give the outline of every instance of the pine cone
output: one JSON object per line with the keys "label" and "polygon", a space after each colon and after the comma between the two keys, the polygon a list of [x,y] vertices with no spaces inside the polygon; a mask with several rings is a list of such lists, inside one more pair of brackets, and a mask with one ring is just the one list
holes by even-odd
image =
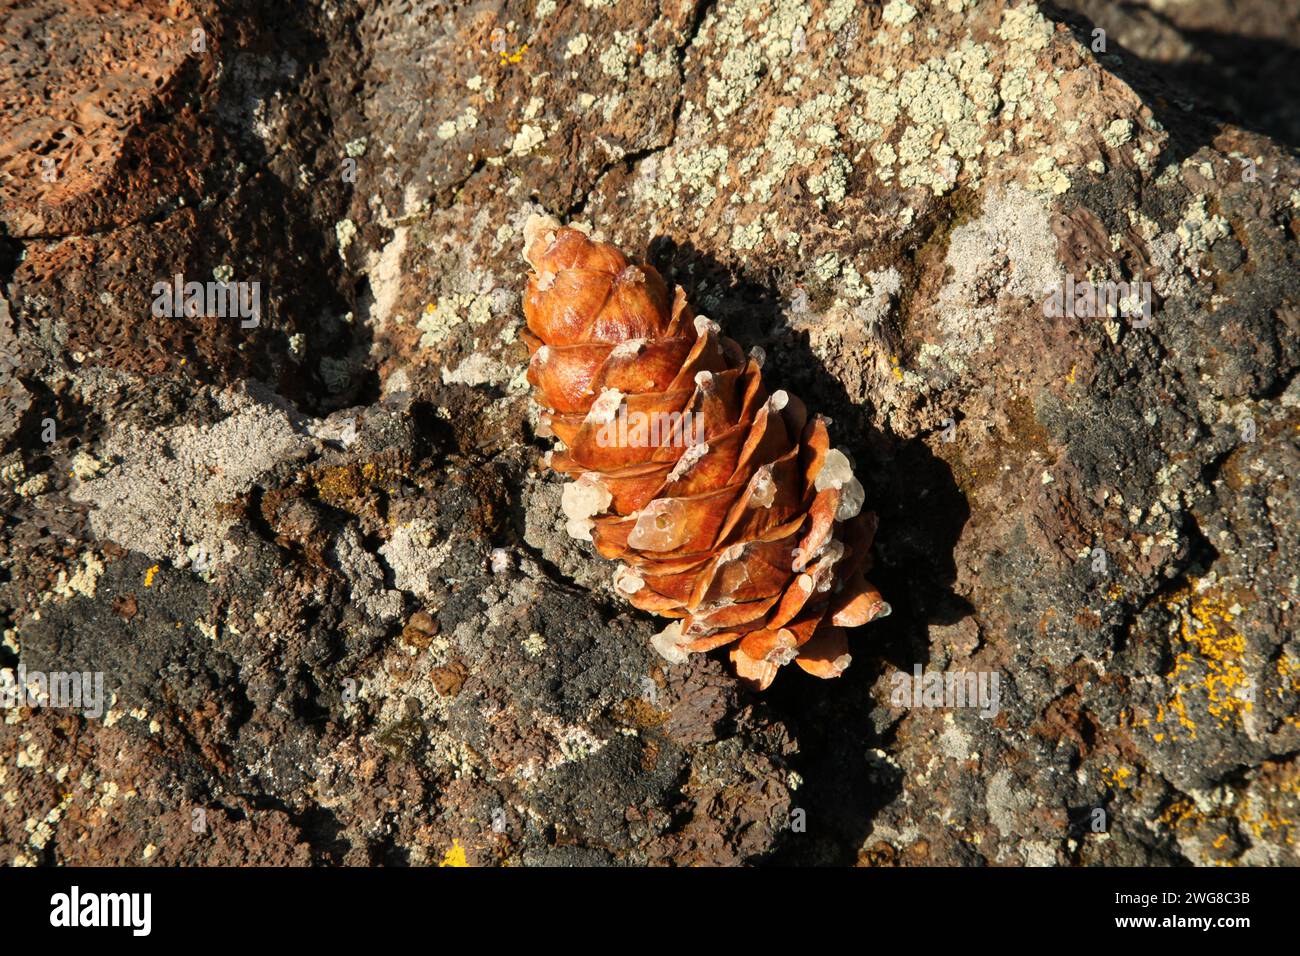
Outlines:
{"label": "pine cone", "polygon": [[672,295],[654,267],[632,265],[619,250],[547,217],[533,216],[525,227],[525,258],[532,267],[525,303],[531,359],[527,376],[543,409],[541,433],[557,436],[566,448],[547,455],[551,467],[576,479],[564,489],[563,505],[571,535],[592,541],[602,556],[623,561],[614,578],[616,589],[638,608],[676,620],[653,639],[656,649],[670,661],[684,661],[687,653],[727,646],[739,676],[762,689],[770,684],[779,666],[792,661],[817,677],[838,677],[850,662],[844,630],[889,613],[889,607],[866,579],[875,515],[860,514],[864,493],[845,454],[831,447],[824,417],[809,418],[801,402],[781,391],[768,395],[761,378],[762,350],[747,355],[711,321],[692,312],[680,287]]}

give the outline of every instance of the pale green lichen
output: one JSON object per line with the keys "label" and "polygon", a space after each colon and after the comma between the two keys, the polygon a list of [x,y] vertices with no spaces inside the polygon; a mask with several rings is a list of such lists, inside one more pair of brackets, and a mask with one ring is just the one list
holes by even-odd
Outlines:
{"label": "pale green lichen", "polygon": [[917,15],[916,9],[904,0],[890,0],[882,12],[882,20],[887,24],[894,27],[901,27],[911,22]]}
{"label": "pale green lichen", "polygon": [[651,49],[646,51],[642,57],[640,63],[642,71],[647,78],[653,80],[667,79],[676,73],[680,55],[674,47],[673,49],[662,51]]}
{"label": "pale green lichen", "polygon": [[999,37],[1010,45],[1022,48],[1026,52],[1033,53],[1046,47],[1051,39],[1053,29],[1051,24],[1032,4],[1019,7],[1011,7],[1005,10],[997,32]]}
{"label": "pale green lichen", "polygon": [[780,76],[786,72],[796,35],[805,31],[812,13],[807,5],[793,0],[760,0],[756,3],[731,5],[712,11],[696,38],[697,43],[713,40],[726,48],[716,73],[709,78],[706,88],[706,104],[718,119],[724,119],[739,110],[755,91],[764,73]]}
{"label": "pale green lichen", "polygon": [[660,165],[657,188],[640,178],[635,188],[641,194],[653,193],[663,197],[656,204],[679,208],[683,208],[682,193],[695,196],[694,211],[697,222],[702,221],[707,207],[716,197],[720,188],[725,189],[731,182],[725,171],[729,156],[726,147],[719,145],[675,151],[667,156]]}
{"label": "pale green lichen", "polygon": [[566,46],[565,59],[581,56],[586,52],[590,44],[590,37],[584,33],[577,35],[569,40]]}
{"label": "pale green lichen", "polygon": [[476,108],[469,105],[463,112],[453,119],[441,123],[437,129],[436,134],[440,140],[449,140],[460,134],[477,127],[478,123],[478,114]]}
{"label": "pale green lichen", "polygon": [[105,569],[103,562],[93,552],[82,555],[78,565],[70,575],[67,571],[60,571],[51,592],[53,596],[65,599],[80,595],[89,598],[94,598],[97,591],[97,584]]}
{"label": "pale green lichen", "polygon": [[1231,230],[1226,219],[1222,216],[1208,214],[1205,196],[1199,196],[1192,199],[1184,210],[1182,220],[1175,231],[1180,243],[1181,251],[1185,257],[1192,259],[1206,253],[1216,241],[1229,235]]}
{"label": "pale green lichen", "polygon": [[1133,135],[1133,123],[1126,119],[1116,119],[1107,126],[1102,135],[1103,140],[1111,149],[1117,149],[1131,140]]}
{"label": "pale green lichen", "polygon": [[[752,207],[769,205],[796,180],[837,229],[834,209],[851,200],[850,187],[865,174],[894,185],[942,195],[960,184],[978,189],[989,174],[1011,179],[1013,169],[1031,190],[1051,197],[1071,189],[1071,164],[1084,162],[1069,146],[1086,134],[1078,116],[1058,114],[1056,102],[1070,59],[1046,53],[1054,25],[1029,4],[993,14],[997,37],[984,44],[967,35],[931,56],[914,58],[905,70],[892,65],[900,59],[881,53],[871,73],[823,68],[853,54],[841,42],[898,44],[911,27],[935,44],[943,40],[943,29],[921,24],[918,3],[889,3],[885,26],[872,37],[847,32],[857,5],[835,0],[816,10],[792,0],[754,0],[710,9],[693,41],[720,68],[706,80],[703,95],[683,102],[671,146],[641,161],[630,186],[636,202],[654,210],[651,226],[678,218],[744,253],[768,243],[799,244],[799,234]],[[895,229],[905,229],[926,206],[900,203],[893,213]],[[607,119],[627,106],[611,100],[604,109]],[[948,9],[961,12],[969,5],[952,1]],[[610,64],[621,69],[622,58],[609,53]],[[610,48],[621,51],[624,39],[617,35]],[[1071,42],[1062,31],[1061,50]],[[996,161],[1013,154],[1016,163]]]}
{"label": "pale green lichen", "polygon": [[338,250],[340,257],[344,257],[346,250],[356,236],[357,230],[355,223],[350,219],[344,219],[335,224],[335,232]]}
{"label": "pale green lichen", "polygon": [[604,73],[618,80],[626,80],[629,72],[629,67],[634,55],[633,48],[636,39],[633,33],[621,31],[614,31],[609,44],[601,51],[598,60]]}
{"label": "pale green lichen", "polygon": [[519,131],[513,138],[510,145],[510,154],[518,156],[526,155],[542,143],[545,138],[545,133],[540,127],[532,124],[524,123]]}
{"label": "pale green lichen", "polygon": [[467,321],[474,325],[484,325],[494,316],[494,305],[504,306],[504,300],[498,302],[493,298],[496,294],[496,284],[491,272],[468,273],[464,279],[465,290],[452,292],[439,297],[437,302],[427,305],[415,327],[422,333],[420,348],[437,347],[446,341],[457,328]]}
{"label": "pale green lichen", "polygon": [[832,155],[822,170],[808,177],[807,184],[811,193],[832,204],[837,204],[843,201],[847,193],[847,185],[850,168],[848,161],[843,155],[837,153]]}
{"label": "pale green lichen", "polygon": [[823,12],[818,27],[832,33],[836,32],[846,24],[857,8],[855,0],[833,0]]}
{"label": "pale green lichen", "polygon": [[78,480],[85,481],[98,475],[103,468],[103,463],[84,450],[79,450],[73,457],[71,461],[71,472]]}

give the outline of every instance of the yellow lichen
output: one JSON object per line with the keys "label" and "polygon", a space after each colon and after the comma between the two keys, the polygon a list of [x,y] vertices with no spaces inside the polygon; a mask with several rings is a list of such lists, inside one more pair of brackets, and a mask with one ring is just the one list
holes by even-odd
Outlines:
{"label": "yellow lichen", "polygon": [[453,840],[452,846],[448,851],[439,865],[441,867],[469,867],[465,849],[461,845],[459,840]]}
{"label": "yellow lichen", "polygon": [[1253,682],[1244,669],[1245,639],[1232,625],[1241,612],[1234,600],[1208,582],[1193,581],[1163,602],[1174,618],[1174,635],[1182,645],[1176,653],[1174,667],[1166,676],[1172,688],[1169,699],[1157,709],[1154,717],[1137,721],[1136,726],[1165,725],[1172,716],[1185,735],[1161,732],[1153,735],[1156,742],[1197,739],[1197,725],[1189,711],[1189,698],[1199,704],[1226,729],[1253,711]]}
{"label": "yellow lichen", "polygon": [[1120,790],[1127,789],[1129,785],[1129,779],[1132,775],[1132,771],[1123,767],[1113,768],[1106,766],[1101,769],[1102,779],[1109,788]]}

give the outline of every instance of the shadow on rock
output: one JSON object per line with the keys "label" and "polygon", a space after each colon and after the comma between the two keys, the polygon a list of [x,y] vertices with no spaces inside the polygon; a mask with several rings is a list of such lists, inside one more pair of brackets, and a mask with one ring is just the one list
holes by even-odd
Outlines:
{"label": "shadow on rock", "polygon": [[856,862],[857,850],[870,833],[873,815],[900,791],[899,772],[887,759],[893,719],[876,707],[870,692],[887,667],[910,670],[914,663],[929,663],[929,626],[953,624],[971,614],[971,605],[950,590],[956,576],[953,551],[970,512],[947,463],[934,455],[920,438],[903,439],[877,427],[869,407],[856,403],[810,347],[807,334],[792,329],[785,318],[791,304],[780,295],[773,277],[744,274],[693,247],[662,238],[651,243],[649,259],[671,281],[683,287],[698,311],[709,315],[746,349],[757,344],[766,351],[764,378],[770,392],[783,387],[806,401],[809,409],[832,417],[832,441],[851,455],[867,493],[866,506],[881,518],[869,576],[892,605],[892,615],[849,634],[855,662],[839,680],[819,681],[792,667],[781,674],[763,698],[798,737],[800,754],[795,763],[804,781],[795,794],[796,809],[804,811],[769,862],[788,864],[846,864]]}

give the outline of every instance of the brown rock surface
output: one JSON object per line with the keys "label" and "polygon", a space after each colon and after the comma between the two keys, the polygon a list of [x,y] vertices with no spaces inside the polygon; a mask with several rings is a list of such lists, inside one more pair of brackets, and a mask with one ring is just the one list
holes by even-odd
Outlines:
{"label": "brown rock surface", "polygon": [[[6,709],[0,729],[0,844],[7,862],[411,863],[468,862],[1294,864],[1300,660],[1296,639],[1300,174],[1294,97],[1251,94],[1251,78],[1280,78],[1297,42],[1295,3],[1142,5],[909,2],[497,3],[455,8],[420,2],[109,4],[6,0],[0,23],[0,337],[8,357],[0,371],[0,667],[103,674],[103,713],[44,707]],[[767,351],[767,376],[831,417],[880,520],[872,575],[895,613],[853,639],[855,665],[837,682],[791,679],[753,698],[711,657],[668,666],[646,646],[656,624],[614,599],[608,568],[564,535],[557,483],[539,474],[520,332],[523,223],[542,212],[581,222],[652,263],[742,345]],[[188,280],[260,282],[262,320],[153,316],[153,285],[180,273]],[[1149,283],[1151,315],[1045,315],[1049,286],[1072,281]],[[933,706],[899,689],[916,668],[999,680],[996,708]]]}

